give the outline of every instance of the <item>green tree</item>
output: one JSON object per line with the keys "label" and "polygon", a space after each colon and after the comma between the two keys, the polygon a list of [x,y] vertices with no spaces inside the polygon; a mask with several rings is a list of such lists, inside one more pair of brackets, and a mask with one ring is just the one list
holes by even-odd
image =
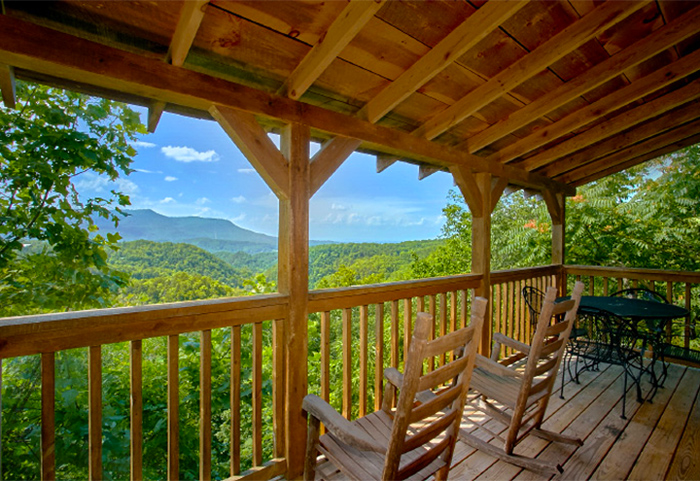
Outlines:
{"label": "green tree", "polygon": [[[125,276],[107,265],[107,249],[115,246],[119,238],[116,234],[100,235],[92,220],[98,215],[117,224],[121,207],[129,204],[128,196],[112,189],[110,196],[86,198],[80,195],[75,181],[82,174],[92,172],[114,181],[121,175],[130,173],[130,165],[136,152],[130,144],[138,133],[146,132],[137,113],[123,104],[63,90],[19,82],[17,86],[17,110],[0,107],[0,257],[0,315],[15,315],[36,312],[105,306],[108,295],[125,282]],[[26,244],[33,244],[33,249],[27,251]]]}

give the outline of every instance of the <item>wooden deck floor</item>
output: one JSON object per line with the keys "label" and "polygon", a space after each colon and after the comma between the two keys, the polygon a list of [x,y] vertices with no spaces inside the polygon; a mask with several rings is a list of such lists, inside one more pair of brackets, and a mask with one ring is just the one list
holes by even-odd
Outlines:
{"label": "wooden deck floor", "polygon": [[[585,441],[582,447],[555,444],[530,436],[515,449],[517,453],[561,464],[565,472],[550,479],[561,480],[700,480],[700,370],[672,364],[664,389],[659,390],[652,402],[637,403],[633,389],[627,392],[626,420],[621,418],[623,382],[622,369],[616,366],[602,367],[600,372],[584,372],[581,376],[581,384],[569,383],[565,386],[565,399],[560,399],[558,391],[552,394],[544,427],[548,429],[579,437]],[[495,459],[460,442],[457,446],[449,479],[457,480],[536,480],[545,478]],[[650,390],[645,376],[644,382],[645,394]],[[463,428],[470,428],[470,422],[464,421]]]}

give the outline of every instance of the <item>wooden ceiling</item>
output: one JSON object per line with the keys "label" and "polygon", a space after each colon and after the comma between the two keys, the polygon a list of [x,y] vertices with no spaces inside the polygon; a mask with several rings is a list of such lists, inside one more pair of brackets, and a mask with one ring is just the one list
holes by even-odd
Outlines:
{"label": "wooden ceiling", "polygon": [[376,154],[379,171],[399,159],[419,164],[421,176],[458,166],[476,172],[488,172],[517,185],[570,193],[578,186],[700,141],[700,79],[700,10],[698,1],[574,0],[567,1],[317,0],[94,1],[5,1],[0,21],[0,83],[6,103],[12,103],[11,85],[14,77],[38,80],[150,106],[153,127],[163,109],[205,117],[216,115],[218,105],[252,113],[265,128],[274,129],[284,122],[308,123],[317,139],[335,141],[339,149],[357,149]]}

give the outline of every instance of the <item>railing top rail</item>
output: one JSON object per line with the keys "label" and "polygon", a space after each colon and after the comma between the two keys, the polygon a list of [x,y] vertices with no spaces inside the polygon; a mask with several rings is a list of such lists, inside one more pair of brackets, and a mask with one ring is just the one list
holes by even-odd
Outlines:
{"label": "railing top rail", "polygon": [[616,267],[584,266],[576,265],[564,265],[565,273],[572,275],[593,276],[602,276],[631,279],[661,281],[669,281],[695,283],[700,283],[700,272],[678,271],[655,269]]}
{"label": "railing top rail", "polygon": [[491,285],[496,284],[513,281],[522,280],[551,275],[558,275],[563,265],[557,264],[543,266],[511,269],[491,272]]}
{"label": "railing top rail", "polygon": [[0,358],[2,358],[141,339],[259,322],[286,318],[288,297],[280,293],[239,298],[227,298],[143,306],[80,311],[0,319]]}
{"label": "railing top rail", "polygon": [[423,295],[429,295],[473,288],[477,287],[483,276],[478,274],[461,275],[415,280],[341,288],[316,290],[309,293],[309,312],[320,312],[328,310],[347,308],[408,298]]}

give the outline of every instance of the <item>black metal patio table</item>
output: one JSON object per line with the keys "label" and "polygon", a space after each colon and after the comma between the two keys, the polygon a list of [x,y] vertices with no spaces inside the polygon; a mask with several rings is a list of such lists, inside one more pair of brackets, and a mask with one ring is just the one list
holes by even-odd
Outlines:
{"label": "black metal patio table", "polygon": [[[655,395],[657,389],[663,386],[667,371],[663,354],[663,348],[666,323],[673,319],[685,317],[689,314],[688,310],[677,305],[634,298],[611,296],[582,296],[579,307],[579,314],[595,313],[601,311],[610,312],[621,318],[629,320],[637,326],[644,320],[649,337],[648,341],[651,345],[653,354],[650,369],[652,384],[654,389],[650,399]],[[658,378],[653,365],[660,359],[662,365],[662,373]]]}

